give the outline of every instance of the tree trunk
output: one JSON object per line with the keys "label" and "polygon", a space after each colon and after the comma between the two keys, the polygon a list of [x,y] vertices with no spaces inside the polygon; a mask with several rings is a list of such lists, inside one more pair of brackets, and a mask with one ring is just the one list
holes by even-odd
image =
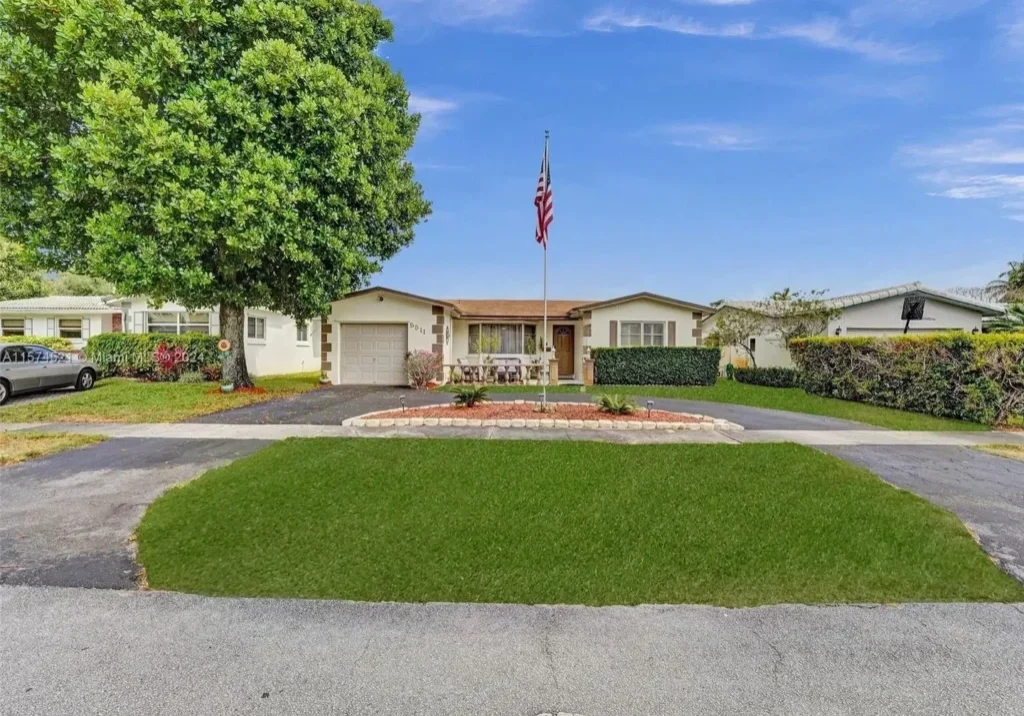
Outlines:
{"label": "tree trunk", "polygon": [[222,337],[228,340],[231,345],[230,352],[223,364],[223,384],[231,383],[237,388],[252,387],[253,383],[248,373],[245,354],[245,318],[244,307],[235,305],[222,303],[220,307],[220,321]]}

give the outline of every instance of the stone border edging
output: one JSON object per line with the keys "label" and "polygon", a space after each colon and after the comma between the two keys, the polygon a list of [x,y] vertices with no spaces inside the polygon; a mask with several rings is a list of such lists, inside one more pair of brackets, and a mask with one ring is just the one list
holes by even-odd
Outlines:
{"label": "stone border edging", "polygon": [[[744,427],[726,420],[697,414],[668,411],[685,417],[698,418],[698,422],[591,420],[571,420],[551,418],[527,419],[523,418],[511,419],[427,418],[422,417],[402,418],[374,418],[373,416],[396,412],[395,408],[376,411],[343,420],[342,426],[374,428],[381,427],[467,427],[526,428],[612,430],[645,430],[694,431],[699,430],[729,432],[743,431]],[[453,407],[450,402],[446,403],[410,407],[409,410],[422,410]],[[579,402],[557,401],[557,405],[593,406],[594,402]],[[536,401],[517,400],[496,402],[520,405],[535,404]]]}

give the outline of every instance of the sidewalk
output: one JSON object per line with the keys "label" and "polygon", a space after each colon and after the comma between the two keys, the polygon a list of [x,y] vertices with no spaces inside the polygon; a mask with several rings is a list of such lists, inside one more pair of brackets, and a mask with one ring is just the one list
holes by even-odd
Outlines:
{"label": "sidewalk", "polygon": [[1024,444],[1024,433],[996,432],[946,432],[859,430],[816,430],[676,431],[670,430],[642,431],[512,428],[428,427],[374,428],[333,425],[273,424],[163,423],[131,424],[13,423],[0,425],[0,432],[23,430],[102,435],[112,438],[251,440],[274,440],[321,437],[522,439],[545,440],[596,440],[626,444],[655,443],[709,443],[730,444],[776,442],[789,442],[812,446],[888,445],[911,446],[973,446],[982,444],[1011,443]]}

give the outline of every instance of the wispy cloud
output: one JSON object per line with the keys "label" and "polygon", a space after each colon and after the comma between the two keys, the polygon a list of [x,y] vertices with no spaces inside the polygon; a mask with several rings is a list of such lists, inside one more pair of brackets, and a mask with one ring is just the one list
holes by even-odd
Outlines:
{"label": "wispy cloud", "polygon": [[929,26],[978,9],[987,4],[992,4],[994,0],[867,0],[850,11],[850,20],[858,25],[879,22],[896,23],[918,26]]}
{"label": "wispy cloud", "polygon": [[603,10],[584,20],[584,29],[597,32],[614,32],[618,30],[643,29],[652,29],[684,35],[712,37],[745,38],[752,37],[754,32],[754,23],[746,22],[718,25],[711,25],[691,19],[670,16],[658,17],[622,13],[614,10]]}
{"label": "wispy cloud", "polygon": [[833,18],[823,18],[802,23],[782,24],[760,31],[754,21],[747,21],[714,25],[694,19],[670,15],[655,15],[623,12],[606,8],[584,19],[584,30],[606,33],[629,30],[650,29],[691,36],[768,40],[795,40],[824,49],[855,54],[874,61],[890,63],[913,63],[930,61],[938,58],[932,53],[923,51],[918,48],[850,34],[843,22]]}
{"label": "wispy cloud", "polygon": [[934,188],[931,195],[958,200],[999,200],[1006,217],[1018,221],[1024,214],[1024,125],[1005,120],[1018,114],[1015,104],[983,109],[978,116],[994,118],[1000,121],[958,131],[945,141],[907,146],[900,151],[899,158],[906,164],[919,170],[918,178]]}
{"label": "wispy cloud", "polygon": [[735,124],[713,123],[694,123],[690,124],[678,124],[663,126],[656,129],[655,133],[665,137],[672,146],[713,151],[748,151],[756,148],[761,141],[757,134],[749,129]]}
{"label": "wispy cloud", "polygon": [[804,23],[785,25],[776,27],[766,36],[800,40],[820,48],[856,54],[875,61],[893,63],[914,63],[930,61],[938,58],[932,53],[924,52],[915,47],[851,35],[839,20],[832,18],[823,18]]}
{"label": "wispy cloud", "polygon": [[448,117],[459,109],[460,105],[456,100],[429,96],[412,92],[409,99],[409,111],[421,114],[421,129],[428,131],[435,131],[440,128]]}
{"label": "wispy cloud", "polygon": [[418,16],[421,20],[426,20],[445,25],[459,25],[487,21],[500,20],[505,21],[520,16],[534,4],[536,0],[378,0],[378,4],[388,13],[399,13]]}
{"label": "wispy cloud", "polygon": [[1009,5],[1004,12],[1003,20],[1000,26],[999,42],[1004,52],[1013,55],[1019,55],[1024,54],[1024,1],[1018,0]]}

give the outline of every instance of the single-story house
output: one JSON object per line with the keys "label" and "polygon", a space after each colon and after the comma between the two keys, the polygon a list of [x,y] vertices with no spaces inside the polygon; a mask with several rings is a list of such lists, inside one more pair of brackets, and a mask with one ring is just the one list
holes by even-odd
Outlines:
{"label": "single-story house", "polygon": [[[922,319],[910,321],[908,333],[930,333],[952,331],[981,332],[984,319],[1002,315],[1006,310],[997,305],[925,286],[920,281],[898,286],[825,299],[824,303],[840,312],[838,316],[830,321],[823,335],[846,336],[879,336],[903,334],[908,322],[902,318],[906,298],[919,298],[925,300]],[[755,355],[758,367],[793,367],[793,362],[782,338],[769,332],[762,335],[750,336],[745,343]],[[736,310],[760,312],[770,316],[770,307],[758,302],[742,301],[725,301],[718,307],[719,311]],[[734,346],[722,346],[722,364],[747,365],[749,361],[746,351]],[[702,325],[704,336],[714,331],[718,313],[705,319]]]}
{"label": "single-story house", "polygon": [[[112,332],[178,334],[194,332],[216,335],[220,334],[219,311],[215,308],[190,311],[177,304],[165,303],[159,307],[152,306],[145,297],[75,296],[51,296],[0,302],[0,336],[57,336],[69,339],[74,347],[83,348],[91,335]],[[279,313],[257,309],[246,309],[246,355],[248,367],[253,376],[317,371],[320,363],[319,320],[300,325],[291,317]]]}
{"label": "single-story house", "polygon": [[553,350],[560,382],[582,382],[584,356],[590,348],[645,345],[694,346],[702,343],[702,321],[715,311],[711,307],[650,293],[639,293],[600,301],[549,299],[547,310],[548,333],[543,337],[544,301],[505,299],[443,299],[416,295],[383,287],[373,287],[351,293],[334,303],[321,331],[322,368],[335,384],[406,385],[405,357],[410,351],[423,350],[440,355],[445,366],[479,362],[481,337],[495,346],[487,353],[497,359],[518,359],[527,364],[531,358],[530,347],[542,351],[545,344]]}

